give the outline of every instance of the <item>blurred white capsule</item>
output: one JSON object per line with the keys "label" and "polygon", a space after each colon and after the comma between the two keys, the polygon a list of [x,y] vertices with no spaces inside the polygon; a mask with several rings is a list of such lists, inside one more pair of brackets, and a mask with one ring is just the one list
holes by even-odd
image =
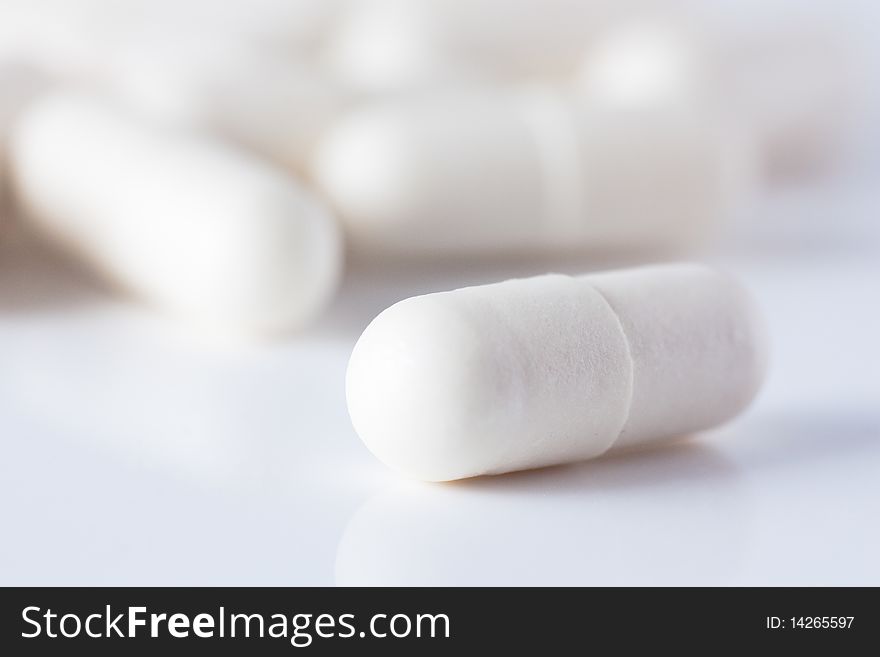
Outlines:
{"label": "blurred white capsule", "polygon": [[[126,13],[120,10],[124,3],[110,3],[104,0],[5,0],[2,5],[2,17],[0,21],[0,61],[15,61],[35,67],[54,77],[79,80],[95,78],[104,67],[120,27],[120,19]],[[102,6],[106,11],[98,11]]]}
{"label": "blurred white capsule", "polygon": [[843,145],[849,103],[845,59],[833,31],[794,23],[765,30],[751,24],[737,29],[719,22],[699,21],[679,16],[672,20],[648,19],[624,23],[609,30],[588,48],[576,85],[587,102],[622,107],[632,104],[699,103],[739,123],[753,134],[759,149],[762,170],[770,178],[798,174],[828,165]]}
{"label": "blurred white capsule", "polygon": [[127,49],[112,68],[110,89],[128,103],[163,120],[208,130],[249,148],[287,167],[302,171],[316,141],[347,104],[347,94],[312,66],[245,45],[236,46],[216,39],[199,39],[190,37],[175,40],[165,37],[161,43],[149,40]]}
{"label": "blurred white capsule", "polygon": [[380,93],[430,86],[547,77],[560,78],[571,74],[586,43],[620,8],[609,2],[582,2],[575,0],[370,0],[352,4],[328,42],[324,55],[329,68],[345,83],[363,92]]}
{"label": "blurred white capsule", "polygon": [[416,87],[485,82],[485,74],[476,62],[469,62],[461,53],[450,50],[446,42],[445,27],[437,19],[431,3],[393,0],[372,0],[352,5],[330,38],[322,55],[325,66],[334,77],[356,92],[372,95],[399,91]]}
{"label": "blurred white capsule", "polygon": [[[301,56],[317,48],[329,32],[345,0],[197,0],[3,0],[0,4],[0,60],[13,58],[25,61],[67,81],[103,79],[108,66],[130,46],[153,36],[177,38],[179,34],[196,40],[211,38],[229,45],[248,45],[272,51],[280,55]],[[156,54],[161,56],[163,48],[160,40],[155,40]]]}
{"label": "blurred white capsule", "polygon": [[706,82],[705,60],[701,58],[697,41],[680,26],[663,23],[652,22],[632,24],[610,30],[589,47],[577,77],[577,88],[585,102],[623,109],[635,106],[651,106],[684,104],[697,102],[707,91],[703,86]]}
{"label": "blurred white capsule", "polygon": [[271,50],[279,54],[302,55],[313,51],[327,38],[339,16],[350,0],[226,0],[219,2],[211,0],[137,0],[147,6],[142,11],[152,12],[159,18],[152,21],[161,27],[161,22],[174,21],[195,38],[201,35],[211,34],[219,37],[228,44],[245,43]]}
{"label": "blurred white capsule", "polygon": [[58,94],[38,100],[16,121],[11,138],[11,164],[16,194],[30,220],[51,238],[75,252],[110,279],[161,308],[222,332],[246,334],[276,332],[304,325],[324,307],[333,294],[340,272],[340,234],[326,209],[294,181],[273,168],[223,144],[200,136],[158,128],[89,97]]}
{"label": "blurred white capsule", "polygon": [[9,134],[16,118],[22,110],[35,96],[43,91],[48,82],[40,72],[29,66],[18,63],[0,61],[0,224],[3,224],[12,211],[9,190],[9,165],[8,160]]}
{"label": "blurred white capsule", "polygon": [[515,252],[572,250],[613,251],[678,250],[699,241],[748,189],[750,169],[746,141],[697,107],[636,107],[628,109],[582,106],[546,89],[533,88],[512,94],[490,92],[418,95],[368,107],[338,124],[318,148],[312,176],[337,209],[355,248],[370,252],[409,254],[476,252]]}

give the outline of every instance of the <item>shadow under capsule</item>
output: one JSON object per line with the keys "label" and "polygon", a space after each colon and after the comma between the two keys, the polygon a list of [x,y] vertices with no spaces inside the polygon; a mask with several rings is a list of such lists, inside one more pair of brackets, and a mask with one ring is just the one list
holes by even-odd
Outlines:
{"label": "shadow under capsule", "polygon": [[662,449],[616,455],[586,463],[449,484],[398,483],[368,500],[350,520],[338,546],[335,571],[338,585],[422,586],[427,585],[649,585],[723,584],[735,579],[749,532],[750,500],[737,468],[716,449],[696,444],[680,444]]}
{"label": "shadow under capsule", "polygon": [[51,245],[23,227],[20,220],[13,216],[3,217],[0,229],[0,315],[30,314],[71,308],[86,303],[96,302],[111,297],[110,286],[57,246]]}

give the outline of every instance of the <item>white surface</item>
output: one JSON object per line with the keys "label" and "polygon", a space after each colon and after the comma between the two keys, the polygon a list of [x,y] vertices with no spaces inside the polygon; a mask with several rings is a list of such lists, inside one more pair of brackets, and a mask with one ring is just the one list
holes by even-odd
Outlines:
{"label": "white surface", "polygon": [[232,350],[196,344],[158,316],[107,295],[61,266],[7,247],[0,255],[0,528],[0,584],[492,584],[880,584],[880,260],[875,222],[880,196],[871,180],[859,190],[762,207],[761,228],[720,260],[747,280],[767,312],[774,346],[769,383],[746,417],[689,445],[618,456],[578,465],[452,484],[421,484],[402,480],[369,455],[351,429],[345,408],[343,378],[348,355],[361,329],[381,308],[409,294],[545,271],[548,265],[486,268],[430,266],[371,275],[354,269],[330,314],[306,336],[269,346]]}

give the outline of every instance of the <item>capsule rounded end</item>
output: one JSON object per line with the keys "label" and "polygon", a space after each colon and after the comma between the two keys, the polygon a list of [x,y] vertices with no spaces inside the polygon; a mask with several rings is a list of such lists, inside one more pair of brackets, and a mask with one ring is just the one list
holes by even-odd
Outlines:
{"label": "capsule rounded end", "polygon": [[452,305],[444,302],[443,295],[428,295],[401,301],[383,312],[368,326],[354,348],[346,374],[346,397],[353,426],[370,451],[387,465],[409,476],[426,481],[446,481],[482,474],[485,444],[473,429],[484,407],[479,392],[485,389],[482,379],[488,367],[478,333]]}

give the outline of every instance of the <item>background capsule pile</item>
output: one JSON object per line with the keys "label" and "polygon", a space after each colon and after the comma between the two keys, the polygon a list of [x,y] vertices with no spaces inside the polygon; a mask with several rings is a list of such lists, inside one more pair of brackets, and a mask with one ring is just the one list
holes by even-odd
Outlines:
{"label": "background capsule pile", "polygon": [[[583,270],[618,261],[630,263],[699,255],[756,220],[748,211],[755,199],[832,176],[867,153],[864,130],[873,103],[869,58],[857,39],[859,14],[797,3],[608,2],[604,0],[232,0],[220,3],[197,0],[4,0],[0,5],[0,149],[5,223],[2,238],[13,252],[34,239],[100,273],[115,291],[208,329],[254,336],[295,334],[321,317],[348,265],[382,270],[399,261],[425,265],[543,259],[525,272],[541,273],[547,259],[565,258]],[[190,139],[242,162],[242,172],[258,169],[298,200],[276,205],[229,191],[248,173],[217,175],[197,157],[178,159],[174,148]],[[124,134],[150,135],[148,149],[100,125],[102,112],[125,124]]]}

